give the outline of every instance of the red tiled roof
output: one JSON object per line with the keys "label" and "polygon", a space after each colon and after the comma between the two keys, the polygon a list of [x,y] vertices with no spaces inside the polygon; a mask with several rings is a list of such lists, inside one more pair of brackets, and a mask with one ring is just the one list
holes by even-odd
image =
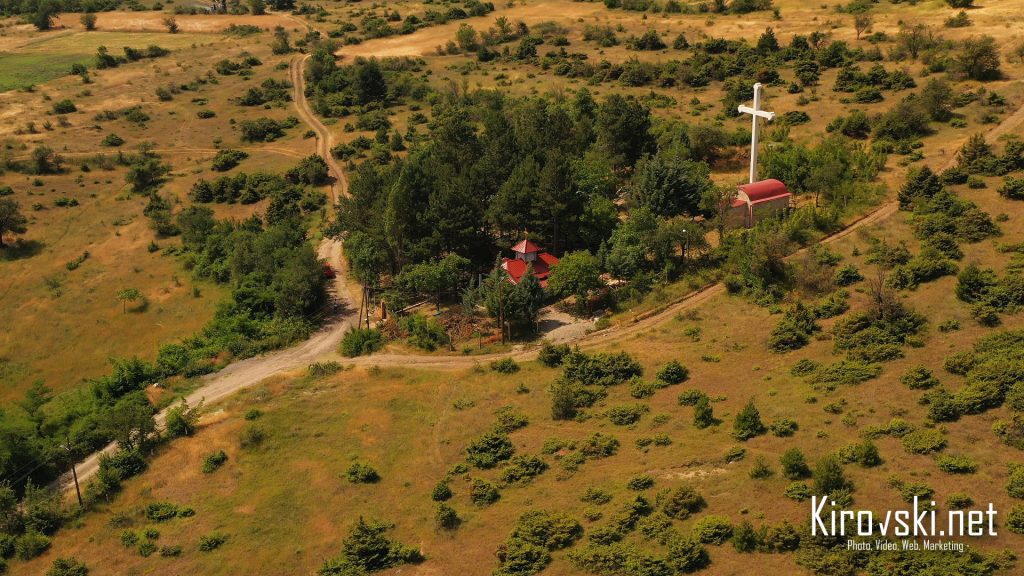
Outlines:
{"label": "red tiled roof", "polygon": [[[533,269],[534,275],[540,282],[541,286],[546,287],[550,268],[558,263],[558,258],[545,252],[538,254],[538,260],[533,263]],[[503,258],[502,268],[507,272],[510,282],[517,285],[521,280],[529,263],[522,260],[516,259]]]}
{"label": "red tiled roof", "polygon": [[512,247],[512,251],[520,253],[531,253],[540,252],[541,248],[526,239],[524,239],[519,243]]}
{"label": "red tiled roof", "polygon": [[768,179],[760,181],[742,185],[738,188],[743,191],[750,200],[752,204],[755,204],[789,196],[790,194],[784,183],[776,179]]}

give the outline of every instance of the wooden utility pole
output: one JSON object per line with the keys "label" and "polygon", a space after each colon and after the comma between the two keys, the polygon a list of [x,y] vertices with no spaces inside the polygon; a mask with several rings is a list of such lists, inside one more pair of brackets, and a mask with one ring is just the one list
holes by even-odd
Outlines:
{"label": "wooden utility pole", "polygon": [[84,509],[84,505],[76,470],[74,457],[69,434],[66,438],[66,442],[64,446],[68,453],[68,457],[72,474],[76,492],[76,494],[80,509]]}

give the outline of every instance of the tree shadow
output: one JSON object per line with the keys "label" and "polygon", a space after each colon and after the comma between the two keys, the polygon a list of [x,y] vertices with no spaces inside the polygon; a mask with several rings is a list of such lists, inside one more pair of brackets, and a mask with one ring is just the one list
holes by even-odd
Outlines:
{"label": "tree shadow", "polygon": [[137,304],[128,308],[127,307],[127,312],[133,314],[139,314],[147,312],[150,306],[150,301],[146,298],[142,298],[140,302]]}
{"label": "tree shadow", "polygon": [[39,254],[45,246],[42,242],[35,240],[25,240],[19,239],[12,243],[5,244],[0,249],[0,261],[12,261],[30,258]]}

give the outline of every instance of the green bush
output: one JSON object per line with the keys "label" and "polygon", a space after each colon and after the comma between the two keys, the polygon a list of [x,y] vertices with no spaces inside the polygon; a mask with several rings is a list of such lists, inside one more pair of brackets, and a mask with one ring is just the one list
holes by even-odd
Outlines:
{"label": "green bush", "polygon": [[870,440],[865,441],[848,445],[839,449],[837,456],[843,464],[856,463],[864,467],[872,467],[880,465],[882,461],[879,454],[877,446]]}
{"label": "green bush", "polygon": [[813,475],[817,494],[827,495],[837,491],[846,490],[850,488],[851,484],[846,478],[839,460],[835,456],[827,455],[817,462]]}
{"label": "green bush", "polygon": [[492,361],[490,365],[491,370],[501,374],[513,374],[519,371],[520,368],[513,358],[506,357],[499,360]]}
{"label": "green bush", "polygon": [[842,287],[849,286],[863,280],[863,276],[855,265],[849,264],[836,270],[834,274],[834,280],[836,285]]}
{"label": "green bush", "polygon": [[977,361],[974,353],[970,351],[961,351],[946,357],[944,361],[944,367],[947,372],[957,375],[965,375],[976,365]]}
{"label": "green bush", "polygon": [[705,395],[700,397],[694,407],[694,418],[693,422],[695,427],[699,429],[705,429],[718,423],[718,421],[714,416],[712,408],[708,397]]}
{"label": "green bush", "polygon": [[738,440],[744,441],[762,434],[765,432],[765,428],[760,418],[759,412],[751,399],[737,414],[734,421],[733,431],[732,436]]}
{"label": "green bush", "polygon": [[154,502],[147,505],[144,510],[144,514],[147,519],[154,522],[163,522],[177,517],[179,509],[178,505],[168,502]]}
{"label": "green bush", "polygon": [[433,489],[431,495],[432,500],[436,502],[441,502],[449,500],[454,495],[447,481],[440,481]]}
{"label": "green bush", "polygon": [[782,319],[770,335],[768,343],[771,350],[777,352],[784,352],[801,348],[809,342],[812,334],[820,330],[816,322],[814,313],[799,301],[794,307],[786,311]]}
{"label": "green bush", "polygon": [[832,390],[841,385],[855,385],[880,376],[882,369],[878,364],[866,363],[857,361],[843,360],[831,364],[811,375],[809,382],[817,388],[824,390]]}
{"label": "green bush", "polygon": [[671,360],[662,367],[657,374],[656,379],[667,384],[678,384],[686,381],[689,377],[689,370],[682,364],[675,360]]}
{"label": "green bush", "polygon": [[680,406],[694,406],[702,398],[707,398],[707,395],[702,391],[695,389],[691,389],[683,392],[678,396],[677,401]]}
{"label": "green bush", "polygon": [[355,462],[349,466],[345,473],[346,478],[350,483],[357,484],[362,484],[375,483],[379,481],[380,477],[377,471],[369,465],[364,463]]}
{"label": "green bush", "polygon": [[49,570],[47,571],[46,576],[88,576],[89,570],[85,564],[72,557],[65,558],[61,557],[54,560]]}
{"label": "green bush", "polygon": [[511,406],[502,406],[495,411],[496,421],[494,428],[498,432],[506,434],[525,427],[529,424],[529,418],[520,410]]}
{"label": "green bush", "polygon": [[649,412],[649,407],[644,404],[632,404],[628,405],[617,405],[607,410],[606,414],[608,418],[613,424],[621,426],[626,426],[634,424],[639,421],[643,414]]}
{"label": "green bush", "polygon": [[797,480],[809,477],[811,473],[803,454],[798,448],[790,448],[781,456],[780,461],[784,478],[792,480]]}
{"label": "green bush", "polygon": [[753,465],[748,474],[750,478],[755,480],[766,479],[772,476],[774,473],[767,461],[763,456],[758,456],[755,460]]}
{"label": "green bush", "polygon": [[198,551],[207,552],[215,550],[221,547],[227,540],[227,536],[221,533],[213,533],[199,537]]}
{"label": "green bush", "polygon": [[952,510],[960,510],[972,507],[974,504],[974,500],[968,495],[962,492],[958,492],[949,495],[946,501],[947,507]]}
{"label": "green bush", "polygon": [[266,433],[262,427],[254,423],[251,423],[243,428],[239,435],[240,445],[243,449],[254,449],[262,445],[266,437]]}
{"label": "green bush", "polygon": [[801,359],[791,368],[790,373],[794,376],[805,376],[815,372],[821,368],[821,364],[816,361],[808,359]]}
{"label": "green bush", "polygon": [[627,381],[633,377],[642,376],[642,366],[627,353],[600,353],[589,355],[577,352],[573,352],[567,356],[563,364],[563,376],[568,381],[584,385],[613,386]]}
{"label": "green bush", "polygon": [[590,436],[580,449],[580,453],[589,458],[601,458],[613,456],[617,453],[620,443],[615,437],[597,432]]}
{"label": "green bush", "polygon": [[809,486],[804,482],[793,482],[788,485],[784,493],[786,497],[796,501],[804,501],[811,498],[812,492]]}
{"label": "green bush", "polygon": [[924,365],[918,365],[908,369],[901,377],[900,382],[912,389],[929,389],[935,386],[939,383],[937,378]]}
{"label": "green bush", "polygon": [[676,488],[666,497],[662,507],[662,510],[666,516],[676,519],[685,519],[706,507],[706,502],[702,495],[696,491],[693,487],[684,485]]}
{"label": "green bush", "polygon": [[17,537],[14,547],[16,557],[21,560],[30,560],[42,554],[51,547],[51,539],[43,534],[34,530],[29,530]]}
{"label": "green bush", "polygon": [[538,359],[544,366],[551,367],[556,367],[562,365],[564,358],[572,352],[568,344],[555,345],[548,342],[544,342],[538,354]]}
{"label": "green bush", "polygon": [[632,476],[628,481],[626,485],[628,489],[638,491],[646,490],[654,486],[655,481],[652,476],[645,474]]}
{"label": "green bush", "polygon": [[490,431],[485,433],[471,443],[467,448],[467,461],[478,468],[483,469],[493,468],[499,462],[510,459],[515,451],[511,441],[506,434],[495,431]]}
{"label": "green bush", "polygon": [[781,418],[771,423],[768,427],[772,434],[777,437],[791,437],[798,429],[798,424],[790,418]]}
{"label": "green bush", "polygon": [[473,503],[479,506],[484,506],[492,504],[500,498],[500,492],[496,486],[485,480],[478,478],[474,478],[471,483],[470,492],[470,498]]}
{"label": "green bush", "polygon": [[940,455],[936,460],[939,469],[950,474],[973,474],[978,470],[978,464],[968,457],[960,455]]}
{"label": "green bush", "polygon": [[203,473],[209,474],[220,468],[228,459],[227,455],[223,450],[219,450],[208,455],[204,459],[202,469]]}
{"label": "green bush", "polygon": [[1007,515],[1006,522],[1005,524],[1008,530],[1017,534],[1024,534],[1024,508],[1019,505],[1014,505]]}
{"label": "green bush", "polygon": [[905,450],[910,453],[917,454],[926,454],[942,450],[946,445],[946,440],[942,432],[936,429],[922,428],[909,433],[902,438],[902,443]]}
{"label": "green bush", "polygon": [[444,503],[438,503],[435,513],[435,520],[438,527],[447,530],[451,530],[457,528],[461,522],[454,508]]}
{"label": "green bush", "polygon": [[372,329],[351,328],[344,335],[341,342],[341,353],[347,357],[355,357],[367,354],[371,354],[381,349],[384,344],[384,339],[383,334],[380,330]]}
{"label": "green bush", "polygon": [[631,397],[638,399],[644,399],[652,397],[659,387],[658,383],[644,380],[641,378],[632,378],[629,382],[629,392]]}
{"label": "green bush", "polygon": [[533,455],[516,455],[511,458],[502,471],[502,481],[508,484],[527,484],[546,470],[548,466],[540,457]]}
{"label": "green bush", "polygon": [[733,536],[733,528],[731,523],[728,518],[722,516],[708,515],[698,520],[694,525],[692,531],[693,537],[702,543],[719,545],[723,544]]}

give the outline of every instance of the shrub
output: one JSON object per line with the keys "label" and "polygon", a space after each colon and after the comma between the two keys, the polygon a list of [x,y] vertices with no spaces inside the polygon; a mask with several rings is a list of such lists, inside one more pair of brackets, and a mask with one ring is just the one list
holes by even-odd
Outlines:
{"label": "shrub", "polygon": [[826,390],[832,390],[841,385],[856,385],[881,375],[881,365],[845,360],[831,364],[811,376],[810,381],[815,387]]}
{"label": "shrub", "polygon": [[240,441],[240,446],[245,449],[253,449],[261,446],[266,438],[266,434],[263,428],[255,423],[251,423],[244,428],[240,433],[239,437]]}
{"label": "shrub", "polygon": [[780,459],[780,463],[782,467],[782,472],[784,477],[791,480],[799,480],[810,476],[811,472],[807,464],[803,453],[797,448],[790,448],[784,453]]}
{"label": "shrub", "polygon": [[786,497],[796,501],[803,501],[811,498],[813,494],[809,486],[803,482],[794,482],[789,484],[784,492]]}
{"label": "shrub", "polygon": [[125,141],[120,137],[116,134],[112,133],[108,133],[101,141],[101,145],[108,147],[117,147],[123,145]]}
{"label": "shrub", "polygon": [[714,425],[718,422],[715,418],[713,412],[709,399],[706,395],[702,395],[694,407],[694,426],[699,429],[707,428]]}
{"label": "shrub", "polygon": [[485,480],[478,478],[474,478],[471,483],[470,492],[470,498],[473,503],[479,506],[484,506],[492,504],[500,498],[500,492],[496,486]]}
{"label": "shrub", "polygon": [[221,533],[212,533],[212,534],[201,536],[199,540],[198,549],[202,552],[207,552],[215,550],[223,545],[227,540],[227,536]]}
{"label": "shrub", "polygon": [[665,562],[677,573],[687,573],[694,572],[703,568],[710,564],[710,559],[707,552],[700,543],[690,538],[676,537],[669,542]]}
{"label": "shrub", "polygon": [[1007,515],[1006,524],[1007,529],[1016,534],[1024,534],[1024,507],[1015,504]]}
{"label": "shrub", "polygon": [[606,413],[608,418],[613,424],[621,426],[626,426],[634,424],[639,421],[643,414],[649,411],[649,407],[644,404],[633,404],[629,405],[620,405],[610,408]]}
{"label": "shrub", "polygon": [[753,467],[750,470],[748,474],[751,479],[765,479],[770,477],[773,475],[773,471],[766,460],[762,456],[758,456],[755,460]]}
{"label": "shrub", "polygon": [[228,459],[227,454],[221,449],[206,456],[203,462],[202,471],[207,474],[212,473],[221,467]]}
{"label": "shrub", "polygon": [[693,487],[684,485],[676,488],[666,498],[662,507],[662,510],[668,517],[681,520],[688,518],[691,514],[701,511],[706,505],[706,501]]}
{"label": "shrub", "polygon": [[350,328],[344,335],[341,342],[341,353],[347,357],[354,357],[366,354],[371,354],[381,349],[384,344],[384,339],[383,334],[380,330],[376,329]]}
{"label": "shrub", "polygon": [[632,378],[629,383],[629,392],[631,397],[638,399],[643,399],[652,397],[659,387],[657,383],[644,380],[640,378]]}
{"label": "shrub", "polygon": [[72,113],[77,111],[77,107],[70,99],[64,99],[54,103],[52,109],[55,114],[65,114]]}
{"label": "shrub", "polygon": [[882,463],[877,446],[870,440],[865,440],[864,442],[852,444],[843,447],[839,450],[837,455],[841,462],[845,464],[852,463],[857,463],[864,467],[874,467]]}
{"label": "shrub", "polygon": [[436,502],[441,502],[449,500],[453,496],[453,492],[446,481],[440,481],[433,489],[431,495],[432,500]]}
{"label": "shrub", "polygon": [[961,351],[946,357],[944,361],[944,367],[947,372],[957,375],[965,375],[976,365],[977,361],[974,353],[970,351]]}
{"label": "shrub", "polygon": [[510,459],[502,472],[502,480],[507,484],[527,484],[534,478],[547,470],[548,466],[540,457],[533,455],[517,455]]}
{"label": "shrub", "polygon": [[380,477],[377,471],[367,464],[356,462],[351,465],[345,472],[345,476],[350,483],[359,484],[375,483],[379,481]]}
{"label": "shrub", "polygon": [[72,557],[68,558],[58,558],[53,561],[51,568],[47,571],[46,576],[88,576],[89,570],[85,564]]}
{"label": "shrub", "polygon": [[850,488],[850,484],[846,478],[839,460],[834,456],[828,455],[819,460],[816,466],[813,474],[817,493],[824,495],[830,494],[837,491],[845,490]]}
{"label": "shrub", "polygon": [[508,433],[526,427],[529,423],[528,417],[520,410],[511,406],[503,406],[496,410],[495,413],[497,420],[494,429],[501,433]]}
{"label": "shrub", "polygon": [[808,359],[803,359],[799,361],[791,368],[790,373],[795,376],[806,376],[816,371],[821,368],[821,363]]}
{"label": "shrub", "polygon": [[709,515],[702,518],[695,523],[692,530],[693,537],[700,542],[706,544],[714,544],[719,545],[723,544],[733,536],[733,528],[729,519],[722,516]]}
{"label": "shrub", "polygon": [[741,446],[733,446],[726,451],[723,458],[725,462],[730,463],[740,461],[744,459],[746,454],[746,449]]}
{"label": "shrub", "polygon": [[147,519],[154,522],[163,522],[177,517],[179,509],[178,505],[168,502],[154,502],[147,505],[144,510],[144,514]]}
{"label": "shrub", "polygon": [[140,556],[144,557],[148,557],[154,553],[158,550],[156,544],[150,541],[145,541],[140,544],[138,548],[138,552]]}
{"label": "shrub", "polygon": [[837,270],[834,274],[834,280],[837,286],[843,287],[851,285],[864,279],[856,266],[852,264],[849,264]]}
{"label": "shrub", "polygon": [[762,434],[765,432],[765,428],[760,418],[759,412],[751,399],[737,414],[734,421],[733,432],[732,436],[738,440],[744,441]]}
{"label": "shrub", "polygon": [[602,458],[611,456],[617,453],[620,443],[615,437],[603,434],[598,432],[589,437],[587,441],[581,446],[580,451],[584,456],[592,458]]}
{"label": "shrub", "polygon": [[467,461],[478,468],[483,469],[493,468],[498,462],[510,459],[514,453],[514,448],[511,441],[506,434],[495,431],[490,431],[485,433],[471,443],[467,448]]}
{"label": "shrub", "polygon": [[490,365],[491,370],[503,374],[514,374],[521,369],[514,359],[506,357],[499,360],[492,361]]}
{"label": "shrub", "polygon": [[387,538],[386,533],[394,525],[384,522],[371,520],[367,521],[360,517],[344,540],[340,556],[325,562],[319,573],[325,576],[361,576],[372,571],[378,571],[405,563],[422,561],[423,557],[418,550],[409,548],[394,540]]}
{"label": "shrub", "polygon": [[437,504],[437,507],[435,513],[435,520],[438,527],[447,530],[451,530],[457,528],[461,521],[456,512],[452,507],[444,503]]}
{"label": "shrub", "polygon": [[650,488],[655,484],[654,478],[649,475],[642,474],[633,476],[627,481],[627,488],[631,490],[642,491]]}
{"label": "shrub", "polygon": [[521,515],[517,521],[510,535],[510,539],[521,540],[548,550],[557,550],[569,547],[583,535],[583,529],[579,522],[566,514],[556,513],[540,510],[532,510]]}
{"label": "shrub", "polygon": [[544,366],[551,367],[556,367],[562,365],[566,356],[570,354],[571,350],[568,344],[555,345],[548,342],[544,342],[538,354],[538,359]]}
{"label": "shrub", "polygon": [[30,560],[40,555],[50,548],[51,544],[51,539],[43,534],[34,530],[29,530],[17,537],[14,547],[16,557],[21,560]]}
{"label": "shrub", "polygon": [[901,377],[900,382],[912,389],[929,389],[939,384],[938,380],[932,373],[932,372],[922,365],[909,368]]}
{"label": "shrub", "polygon": [[1009,495],[1014,498],[1024,499],[1024,466],[1016,465],[1011,465],[1006,487]]}
{"label": "shrub", "polygon": [[212,162],[212,170],[221,172],[230,170],[235,167],[243,160],[250,156],[245,152],[240,150],[224,149],[218,151]]}
{"label": "shrub", "polygon": [[782,418],[775,421],[769,425],[769,429],[774,436],[779,437],[789,437],[794,435],[798,428],[798,424],[794,421],[788,418]]}
{"label": "shrub", "polygon": [[627,381],[633,377],[642,376],[642,366],[627,353],[599,353],[591,355],[575,352],[568,355],[564,362],[564,378],[571,382],[586,385],[613,386]]}
{"label": "shrub", "polygon": [[962,492],[958,492],[949,495],[947,498],[946,503],[949,508],[953,510],[959,510],[968,508],[974,505],[974,500],[968,495]]}
{"label": "shrub", "polygon": [[973,460],[968,457],[960,455],[940,455],[936,460],[939,469],[950,474],[972,474],[977,471],[978,466]]}
{"label": "shrub", "polygon": [[926,454],[939,451],[945,447],[946,441],[943,434],[940,430],[934,429],[923,428],[909,433],[902,438],[902,444],[907,452],[915,454]]}
{"label": "shrub", "polygon": [[702,391],[695,389],[691,389],[683,392],[678,396],[677,401],[680,406],[695,406],[701,398],[707,398],[707,395]]}
{"label": "shrub", "polygon": [[656,377],[658,380],[667,384],[678,384],[687,380],[689,376],[689,370],[676,360],[671,360],[659,371]]}

